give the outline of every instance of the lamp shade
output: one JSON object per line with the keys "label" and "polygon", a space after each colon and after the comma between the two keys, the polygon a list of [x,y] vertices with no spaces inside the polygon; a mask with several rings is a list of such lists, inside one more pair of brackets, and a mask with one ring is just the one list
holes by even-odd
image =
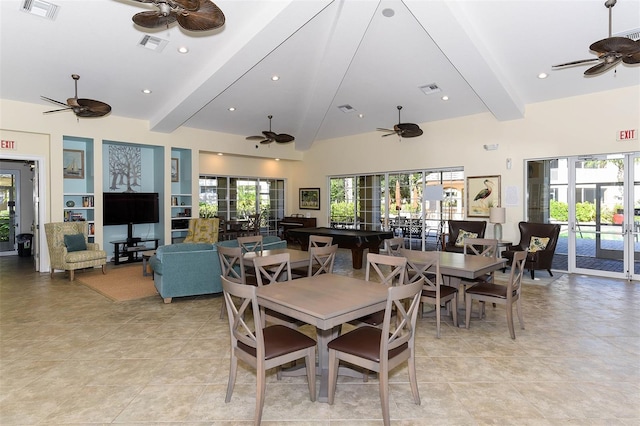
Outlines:
{"label": "lamp shade", "polygon": [[506,209],[501,207],[493,207],[491,208],[490,209],[490,214],[489,221],[492,223],[496,224],[500,224],[505,223],[506,219]]}

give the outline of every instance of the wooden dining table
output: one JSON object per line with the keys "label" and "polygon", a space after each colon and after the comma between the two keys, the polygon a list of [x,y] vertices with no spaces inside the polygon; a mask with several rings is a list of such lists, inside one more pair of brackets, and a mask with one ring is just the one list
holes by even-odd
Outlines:
{"label": "wooden dining table", "polygon": [[[440,272],[446,285],[450,285],[460,290],[460,284],[463,278],[468,279],[474,279],[497,270],[505,267],[507,259],[442,251],[425,251],[401,249],[398,254],[405,257],[412,268],[416,269],[418,273],[433,272],[433,267],[428,268],[425,272],[422,268],[426,260],[436,257],[440,260]],[[464,311],[464,297],[459,297],[458,311]],[[459,326],[464,326],[463,322],[459,322]]]}
{"label": "wooden dining table", "polygon": [[290,255],[290,264],[291,268],[302,267],[308,266],[310,260],[309,253],[301,250],[292,249],[288,248],[282,248],[278,249],[272,249],[264,250],[261,252],[248,252],[244,254],[244,260],[251,263],[253,266],[253,260],[257,257],[261,257],[278,254],[287,253]]}
{"label": "wooden dining table", "polygon": [[387,292],[387,287],[379,283],[365,281],[361,279],[335,274],[323,274],[318,276],[306,277],[291,281],[271,284],[257,289],[258,304],[265,307],[297,319],[316,327],[318,350],[318,372],[320,376],[320,388],[318,401],[328,402],[328,343],[339,334],[341,325],[352,320],[383,310],[386,306]]}

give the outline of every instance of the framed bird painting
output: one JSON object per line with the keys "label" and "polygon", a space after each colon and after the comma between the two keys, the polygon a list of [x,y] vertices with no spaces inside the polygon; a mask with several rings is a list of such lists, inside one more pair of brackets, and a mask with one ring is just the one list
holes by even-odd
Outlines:
{"label": "framed bird painting", "polygon": [[500,175],[494,176],[481,176],[467,177],[467,217],[489,217],[490,207],[500,207],[501,194]]}

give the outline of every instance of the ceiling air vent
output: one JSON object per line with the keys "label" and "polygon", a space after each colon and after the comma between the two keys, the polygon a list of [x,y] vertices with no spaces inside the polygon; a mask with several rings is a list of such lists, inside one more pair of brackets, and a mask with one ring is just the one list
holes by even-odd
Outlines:
{"label": "ceiling air vent", "polygon": [[151,50],[158,52],[161,52],[168,43],[168,41],[149,35],[144,35],[139,44],[140,46],[145,48]]}
{"label": "ceiling air vent", "polygon": [[435,83],[430,83],[432,84],[422,85],[424,86],[419,86],[419,88],[424,94],[428,95],[436,93],[441,91],[441,88]]}
{"label": "ceiling air vent", "polygon": [[635,41],[640,40],[640,28],[636,28],[636,29],[629,30],[615,34],[611,36],[618,37],[623,37],[628,38]]}
{"label": "ceiling air vent", "polygon": [[357,110],[350,105],[346,104],[344,105],[338,106],[338,109],[344,113],[349,113],[354,112]]}
{"label": "ceiling air vent", "polygon": [[39,0],[24,0],[20,6],[20,10],[31,14],[52,20],[54,20],[58,12],[59,6],[45,1]]}

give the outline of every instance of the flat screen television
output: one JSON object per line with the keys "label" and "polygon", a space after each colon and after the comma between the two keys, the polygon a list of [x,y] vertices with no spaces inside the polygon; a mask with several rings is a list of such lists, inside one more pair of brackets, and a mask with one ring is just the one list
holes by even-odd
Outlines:
{"label": "flat screen television", "polygon": [[128,225],[128,238],[132,239],[132,224],[155,223],[159,223],[159,198],[158,193],[103,193],[103,225]]}

